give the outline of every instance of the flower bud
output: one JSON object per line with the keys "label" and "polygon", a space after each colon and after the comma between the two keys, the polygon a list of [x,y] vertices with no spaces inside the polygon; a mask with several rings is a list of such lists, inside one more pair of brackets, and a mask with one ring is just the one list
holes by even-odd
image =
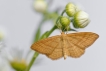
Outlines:
{"label": "flower bud", "polygon": [[76,13],[76,6],[72,3],[68,3],[66,6],[65,11],[66,9],[66,14],[71,17]]}
{"label": "flower bud", "polygon": [[18,71],[18,70],[23,71],[26,69],[27,65],[25,61],[21,61],[15,60],[13,61],[11,61],[10,64],[12,68]]}
{"label": "flower bud", "polygon": [[67,17],[61,17],[60,20],[60,22],[63,27],[65,27],[69,26],[70,22],[71,22],[69,18]]}
{"label": "flower bud", "polygon": [[34,3],[34,7],[36,11],[41,12],[45,12],[47,8],[47,5],[45,1],[43,0],[35,0]]}
{"label": "flower bud", "polygon": [[89,16],[86,12],[82,11],[78,11],[74,16],[73,24],[75,28],[84,28],[85,27],[90,23]]}

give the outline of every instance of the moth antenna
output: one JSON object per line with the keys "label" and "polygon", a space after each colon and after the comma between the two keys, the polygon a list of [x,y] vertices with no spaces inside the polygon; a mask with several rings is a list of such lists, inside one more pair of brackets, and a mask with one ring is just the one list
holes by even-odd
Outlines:
{"label": "moth antenna", "polygon": [[65,27],[63,31],[67,30],[66,31],[66,35],[68,32],[68,27],[69,26]]}

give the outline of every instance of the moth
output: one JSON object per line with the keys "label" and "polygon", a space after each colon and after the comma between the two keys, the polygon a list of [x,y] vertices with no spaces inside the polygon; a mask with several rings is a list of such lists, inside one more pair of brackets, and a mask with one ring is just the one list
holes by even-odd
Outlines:
{"label": "moth", "polygon": [[85,49],[93,44],[99,36],[98,34],[91,32],[82,32],[72,33],[66,34],[63,32],[62,31],[61,35],[58,35],[47,38],[40,40],[39,41],[34,43],[33,45],[32,43],[31,49],[32,49],[42,54],[44,54],[48,57],[53,60],[60,59],[58,58],[64,57],[65,60],[67,56],[74,57],[72,58],[77,58],[83,55],[85,51]]}

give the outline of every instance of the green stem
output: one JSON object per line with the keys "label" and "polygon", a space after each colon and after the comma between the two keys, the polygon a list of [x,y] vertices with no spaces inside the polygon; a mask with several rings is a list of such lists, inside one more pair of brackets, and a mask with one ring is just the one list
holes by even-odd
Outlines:
{"label": "green stem", "polygon": [[67,10],[63,10],[61,14],[62,17],[63,15],[66,11]]}
{"label": "green stem", "polygon": [[56,25],[49,31],[48,32],[46,35],[47,38],[55,29],[57,29]]}
{"label": "green stem", "polygon": [[38,52],[35,52],[33,56],[31,61],[26,69],[26,71],[29,71],[35,60],[39,54]]}
{"label": "green stem", "polygon": [[[39,53],[37,52],[34,53],[33,57],[32,57],[32,59],[29,64],[27,68],[26,71],[29,71],[35,60],[36,60],[37,57],[38,57]],[[41,39],[47,38],[57,27],[55,26],[51,30],[47,32],[47,34],[45,34],[45,36],[42,35],[42,37],[39,40]],[[45,36],[46,36],[46,37]]]}

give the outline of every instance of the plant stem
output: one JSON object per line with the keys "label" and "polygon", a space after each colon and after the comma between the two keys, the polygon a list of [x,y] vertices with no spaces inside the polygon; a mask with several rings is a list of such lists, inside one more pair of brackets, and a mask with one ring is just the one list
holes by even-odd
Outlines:
{"label": "plant stem", "polygon": [[[26,70],[26,71],[29,71],[34,62],[38,56],[40,54],[37,52],[34,53],[33,57],[32,57],[32,60],[30,62]],[[45,34],[45,36],[43,36],[38,40],[46,38],[58,27],[55,26],[51,30],[47,32],[47,34]],[[45,37],[45,36],[47,36]]]}
{"label": "plant stem", "polygon": [[62,17],[63,15],[66,11],[67,10],[63,10],[61,14]]}
{"label": "plant stem", "polygon": [[56,28],[57,30],[57,26],[55,24],[54,27],[49,31],[48,32],[46,35],[47,38]]}
{"label": "plant stem", "polygon": [[35,60],[39,54],[38,52],[35,52],[32,58],[32,59],[29,64],[27,68],[26,67],[26,71],[29,71]]}

